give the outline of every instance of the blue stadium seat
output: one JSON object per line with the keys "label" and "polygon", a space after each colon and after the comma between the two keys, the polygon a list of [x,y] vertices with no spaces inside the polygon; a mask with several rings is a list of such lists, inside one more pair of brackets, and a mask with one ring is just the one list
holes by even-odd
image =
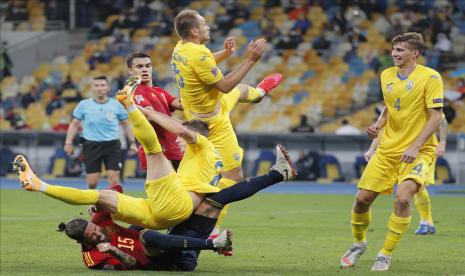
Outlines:
{"label": "blue stadium seat", "polygon": [[0,162],[0,176],[6,176],[7,174],[12,172],[12,167],[11,165],[14,159],[15,155],[13,151],[9,148],[8,147],[4,147],[0,149],[0,157],[1,155]]}
{"label": "blue stadium seat", "polygon": [[336,157],[332,155],[327,155],[325,154],[320,156],[319,166],[320,170],[320,177],[318,180],[319,183],[330,183],[336,181],[344,181],[344,177],[341,169],[340,164]]}
{"label": "blue stadium seat", "polygon": [[435,180],[439,183],[454,183],[455,179],[452,174],[451,169],[448,162],[445,158],[441,157],[439,157],[436,162],[435,175]]}
{"label": "blue stadium seat", "polygon": [[254,161],[254,165],[252,173],[253,177],[254,176],[260,175],[268,173],[269,170],[276,160],[276,156],[274,152],[269,150],[262,150],[260,153],[258,158]]}
{"label": "blue stadium seat", "polygon": [[50,159],[50,165],[49,163],[48,173],[49,173],[48,177],[64,177],[65,175],[67,165],[68,161],[69,158],[64,150],[60,148],[58,148]]}
{"label": "blue stadium seat", "polygon": [[366,168],[367,162],[364,156],[357,156],[354,164],[355,174],[356,177],[359,178],[360,178],[363,173],[364,169]]}

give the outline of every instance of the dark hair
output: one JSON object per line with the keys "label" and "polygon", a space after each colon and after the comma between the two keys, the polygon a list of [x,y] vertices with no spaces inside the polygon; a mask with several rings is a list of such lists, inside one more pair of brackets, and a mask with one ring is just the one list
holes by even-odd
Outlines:
{"label": "dark hair", "polygon": [[191,29],[199,26],[197,15],[199,15],[198,11],[192,10],[183,10],[175,17],[174,22],[175,30],[178,35],[181,39],[187,38],[189,36],[190,32]]}
{"label": "dark hair", "polygon": [[72,219],[66,223],[60,223],[58,226],[58,231],[61,232],[65,232],[66,235],[70,238],[79,241],[81,241],[83,237],[85,231],[88,224],[88,221],[81,218],[74,218]]}
{"label": "dark hair", "polygon": [[345,125],[349,124],[349,123],[348,119],[343,119],[341,123],[343,124],[341,125]]}
{"label": "dark hair", "polygon": [[92,79],[95,80],[105,80],[108,85],[109,81],[108,81],[107,77],[102,75],[103,76],[97,76]]}
{"label": "dark hair", "polygon": [[132,68],[132,64],[134,59],[137,58],[149,58],[151,61],[151,57],[147,53],[141,52],[134,52],[129,54],[126,59],[126,64],[128,68]]}
{"label": "dark hair", "polygon": [[404,42],[408,44],[411,49],[416,50],[422,51],[424,42],[423,37],[420,33],[412,32],[408,32],[403,34],[395,36],[392,40],[392,45],[393,45]]}
{"label": "dark hair", "polygon": [[209,133],[209,124],[206,122],[201,120],[195,119],[193,120],[185,121],[182,125],[187,127],[189,129],[202,135],[206,137],[208,137]]}

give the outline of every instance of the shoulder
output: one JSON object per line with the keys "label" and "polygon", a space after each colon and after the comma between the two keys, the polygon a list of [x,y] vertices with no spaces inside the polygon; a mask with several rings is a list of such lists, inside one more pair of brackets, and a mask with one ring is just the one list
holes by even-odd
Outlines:
{"label": "shoulder", "polygon": [[381,72],[380,77],[383,78],[389,77],[393,75],[396,75],[398,69],[396,68],[398,67],[392,66],[394,67],[390,67],[386,69]]}
{"label": "shoulder", "polygon": [[420,65],[416,65],[419,66],[420,72],[425,78],[432,79],[441,79],[441,75],[435,70],[429,67],[424,66]]}

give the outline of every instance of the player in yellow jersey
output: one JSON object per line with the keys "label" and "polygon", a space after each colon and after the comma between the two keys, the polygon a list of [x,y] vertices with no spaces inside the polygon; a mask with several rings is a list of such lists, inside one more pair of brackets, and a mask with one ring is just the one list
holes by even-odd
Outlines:
{"label": "player in yellow jersey", "polygon": [[441,77],[435,70],[417,64],[416,60],[420,56],[423,45],[423,36],[418,33],[406,33],[393,38],[391,55],[396,65],[385,70],[381,73],[381,85],[385,107],[376,123],[368,128],[367,133],[372,138],[376,138],[382,128],[379,146],[367,166],[361,178],[358,186],[359,190],[352,208],[352,234],[355,242],[341,258],[341,267],[353,267],[359,258],[366,250],[366,232],[371,220],[371,211],[370,207],[379,194],[390,194],[394,185],[398,183],[394,205],[394,210],[391,214],[387,224],[388,232],[382,248],[378,253],[372,271],[387,271],[391,263],[391,255],[411,221],[410,203],[415,194],[422,189],[425,184],[429,168],[433,163],[438,142],[434,133],[441,122],[443,102],[443,86]]}
{"label": "player in yellow jersey", "polygon": [[[422,235],[435,234],[436,230],[432,217],[431,204],[430,196],[426,187],[425,187],[415,194],[414,198],[416,207],[418,212],[420,216],[420,223],[419,227],[414,233],[418,235]],[[447,135],[448,125],[447,121],[444,115],[439,126],[438,133],[439,140],[436,151],[436,157],[429,169],[426,181],[426,185],[434,185],[435,181],[435,168],[436,158],[443,156],[445,154],[446,146]],[[370,147],[368,151],[364,154],[366,161],[369,161],[376,151],[379,144],[380,134],[372,142]]]}
{"label": "player in yellow jersey", "polygon": [[221,170],[220,161],[211,142],[207,139],[208,133],[208,124],[198,120],[194,120],[181,123],[170,117],[149,109],[142,109],[147,117],[166,129],[178,135],[186,142],[185,153],[178,170],[179,174],[175,172],[172,165],[163,153],[155,132],[142,112],[133,104],[132,95],[136,87],[141,82],[133,81],[123,91],[119,91],[117,95],[118,100],[124,105],[128,112],[130,122],[134,128],[135,137],[142,145],[147,155],[147,173],[145,187],[148,198],[136,198],[111,190],[83,190],[48,184],[39,179],[32,171],[24,156],[18,155],[13,162],[14,169],[18,173],[21,184],[25,190],[42,192],[51,197],[73,205],[95,205],[99,209],[110,211],[114,219],[146,228],[153,229],[166,229],[187,220],[208,194],[207,203],[220,210],[228,203],[243,199],[268,186],[284,180],[289,180],[294,178],[296,174],[289,160],[287,152],[283,146],[277,146],[277,159],[276,164],[269,174],[249,180],[228,189],[221,191],[217,186]]}
{"label": "player in yellow jersey", "polygon": [[209,139],[218,151],[224,165],[222,178],[219,184],[220,188],[229,187],[243,178],[242,165],[243,151],[238,142],[229,115],[235,105],[239,102],[248,102],[257,103],[282,81],[282,74],[273,74],[264,79],[256,88],[240,83],[247,73],[260,58],[266,47],[266,40],[262,38],[250,42],[248,46],[245,60],[227,75],[223,75],[217,64],[232,54],[235,50],[234,37],[227,38],[224,43],[224,50],[213,53],[204,45],[209,39],[209,27],[204,18],[195,10],[184,10],[175,17],[174,23],[175,29],[180,39],[175,48],[172,55],[172,66],[180,92],[180,96],[186,119],[198,119],[208,122],[210,126],[210,134]]}

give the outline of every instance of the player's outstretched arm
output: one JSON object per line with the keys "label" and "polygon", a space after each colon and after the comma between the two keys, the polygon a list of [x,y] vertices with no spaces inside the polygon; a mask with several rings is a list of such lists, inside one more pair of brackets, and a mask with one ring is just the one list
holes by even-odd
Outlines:
{"label": "player's outstretched arm", "polygon": [[403,154],[401,158],[401,162],[411,163],[415,160],[419,150],[423,145],[433,134],[438,128],[441,122],[442,118],[442,108],[430,108],[428,110],[429,114],[429,118],[422,130],[415,140]]}
{"label": "player's outstretched arm", "polygon": [[253,66],[260,58],[264,52],[266,47],[266,41],[263,37],[255,41],[251,41],[248,46],[247,51],[247,55],[245,59],[241,64],[228,74],[221,80],[213,85],[219,90],[224,93],[228,93],[237,85],[238,85],[248,72]]}
{"label": "player's outstretched arm", "polygon": [[196,142],[196,134],[183,125],[179,120],[173,118],[166,115],[150,109],[139,107],[143,114],[150,120],[155,122],[168,131],[174,133],[182,138],[188,143],[192,144]]}

